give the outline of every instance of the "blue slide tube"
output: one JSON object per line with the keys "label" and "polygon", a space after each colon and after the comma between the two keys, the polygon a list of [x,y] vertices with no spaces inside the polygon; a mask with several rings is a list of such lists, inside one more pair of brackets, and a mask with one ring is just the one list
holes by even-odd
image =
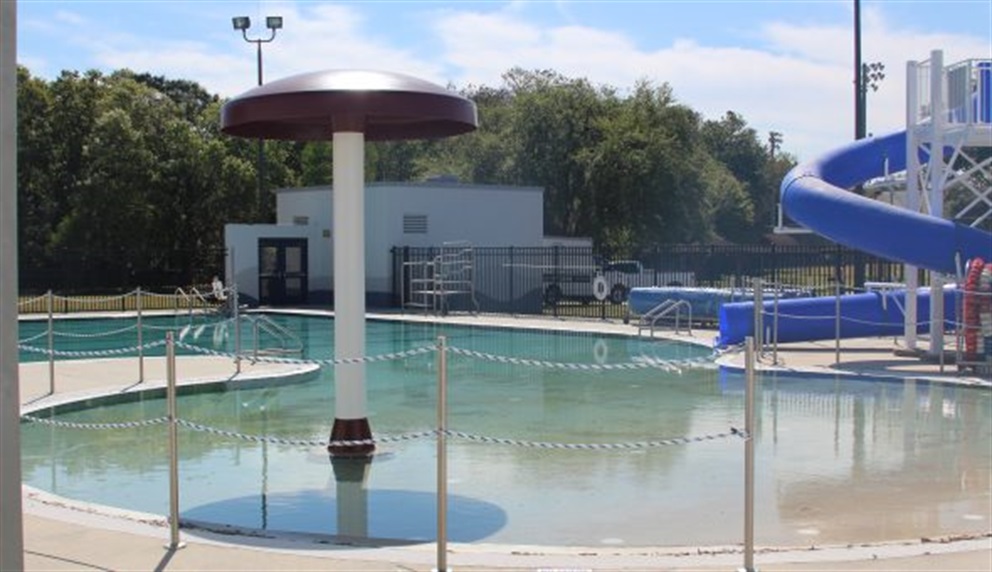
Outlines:
{"label": "blue slide tube", "polygon": [[790,218],[815,232],[840,244],[885,258],[948,274],[956,274],[958,255],[962,262],[975,257],[992,258],[992,234],[955,222],[910,211],[860,196],[844,190],[884,174],[906,170],[906,133],[899,132],[882,137],[861,140],[827,155],[818,161],[795,167],[785,178],[781,186],[781,205]]}
{"label": "blue slide tube", "polygon": [[[910,211],[860,196],[845,190],[879,176],[905,170],[907,147],[906,132],[898,132],[880,137],[860,140],[834,151],[815,161],[797,166],[786,175],[780,189],[782,207],[791,219],[834,242],[888,259],[947,274],[956,274],[959,264],[976,257],[992,260],[992,234],[951,221]],[[883,306],[877,294],[844,296],[841,304],[842,338],[901,334],[903,317],[890,315],[901,303]],[[778,340],[782,342],[833,339],[836,325],[823,320],[811,320],[810,316],[834,315],[836,301],[833,297],[779,301],[779,312],[796,317],[784,321],[780,318]],[[720,313],[720,345],[738,344],[753,331],[753,303],[725,304]],[[925,315],[929,310],[929,296],[920,296],[918,312]],[[946,299],[950,297],[945,292],[945,316],[953,317],[955,306]]]}

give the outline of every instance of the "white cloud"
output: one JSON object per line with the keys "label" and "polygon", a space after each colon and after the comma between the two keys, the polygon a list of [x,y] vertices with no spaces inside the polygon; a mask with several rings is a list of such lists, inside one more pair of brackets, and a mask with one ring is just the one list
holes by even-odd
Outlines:
{"label": "white cloud", "polygon": [[[502,74],[511,68],[552,69],[570,77],[585,77],[594,83],[629,88],[641,79],[671,85],[678,100],[714,120],[729,110],[737,111],[763,136],[772,129],[784,133],[784,149],[807,159],[849,141],[853,136],[853,37],[847,21],[833,25],[775,21],[747,30],[755,48],[716,46],[686,36],[661,47],[643,47],[622,32],[569,23],[557,26],[542,25],[531,19],[527,2],[511,2],[494,11],[494,4],[455,4],[441,10],[425,3],[420,45],[403,46],[365,17],[370,9],[359,3],[265,2],[264,12],[282,14],[286,29],[263,48],[266,79],[329,68],[384,69],[410,74],[443,85],[500,85]],[[28,23],[32,34],[68,40],[78,52],[79,67],[126,68],[194,80],[222,96],[234,96],[256,85],[254,49],[229,28],[216,30],[196,41],[139,36],[120,29],[101,29],[101,24],[74,11],[58,10],[56,18]],[[927,59],[934,48],[944,49],[946,62],[990,55],[989,39],[891,28],[882,10],[872,7],[862,11],[864,61],[884,61],[887,74],[878,91],[868,94],[869,130],[880,133],[900,128],[904,121],[906,59]],[[21,61],[44,65],[49,58],[26,53]],[[212,22],[223,19],[219,7],[213,6]],[[433,52],[424,51],[423,45],[439,46]]]}
{"label": "white cloud", "polygon": [[[486,13],[465,11],[448,14],[437,23],[436,32],[445,44],[445,61],[455,70],[453,80],[458,84],[499,84],[501,72],[516,66],[531,69],[553,69],[571,77],[584,77],[597,84],[630,87],[640,78],[671,85],[678,100],[714,120],[730,109],[739,113],[762,135],[772,130],[784,132],[785,149],[807,159],[845,143],[854,137],[854,101],[853,38],[850,26],[799,25],[772,21],[756,32],[763,49],[708,46],[691,39],[676,40],[670,46],[651,51],[642,49],[620,33],[573,25],[541,29],[513,11]],[[927,59],[932,48],[944,49],[946,63],[967,57],[979,57],[988,52],[981,39],[938,34],[911,33],[890,29],[878,10],[866,10],[862,17],[863,61],[883,61],[886,65],[886,77],[877,91],[868,94],[868,130],[881,133],[903,128],[905,115],[905,63],[908,58]]]}

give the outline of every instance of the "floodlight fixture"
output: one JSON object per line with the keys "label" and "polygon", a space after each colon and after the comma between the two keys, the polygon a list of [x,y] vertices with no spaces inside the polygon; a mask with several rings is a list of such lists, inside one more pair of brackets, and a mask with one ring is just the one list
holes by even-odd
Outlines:
{"label": "floodlight fixture", "polygon": [[[270,33],[267,38],[258,38],[254,39],[248,37],[248,30],[251,26],[251,19],[247,16],[232,17],[232,23],[235,30],[242,32],[243,39],[247,42],[255,44],[256,48],[257,76],[257,83],[260,87],[263,83],[263,71],[262,44],[272,42],[275,38],[278,30],[283,28],[283,18],[279,16],[266,16],[265,24]],[[264,144],[263,139],[258,139],[258,156],[256,202],[259,214],[264,212],[264,173],[265,167]]]}

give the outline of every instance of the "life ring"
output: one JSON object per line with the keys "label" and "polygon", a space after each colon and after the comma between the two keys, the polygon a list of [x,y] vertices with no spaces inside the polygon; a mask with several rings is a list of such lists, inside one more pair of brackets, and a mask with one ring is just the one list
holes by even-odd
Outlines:
{"label": "life ring", "polygon": [[979,292],[982,272],[985,264],[981,258],[975,258],[970,261],[965,283],[964,301],[963,302],[965,360],[975,360],[978,352],[978,340],[981,329],[980,316],[984,296]]}
{"label": "life ring", "polygon": [[608,344],[601,338],[595,341],[593,348],[593,357],[597,364],[603,365],[607,362],[608,356]]}
{"label": "life ring", "polygon": [[602,301],[606,299],[609,293],[609,286],[605,278],[601,275],[594,277],[593,284],[593,295],[598,301]]}

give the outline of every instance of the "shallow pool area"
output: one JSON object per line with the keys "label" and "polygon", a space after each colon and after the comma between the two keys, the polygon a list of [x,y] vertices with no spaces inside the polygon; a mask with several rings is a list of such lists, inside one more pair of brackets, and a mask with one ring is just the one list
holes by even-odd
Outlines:
{"label": "shallow pool area", "polygon": [[[689,364],[709,355],[707,347],[618,336],[453,326],[395,321],[369,321],[367,353],[373,356],[431,346],[442,333],[453,350],[448,356],[449,428],[459,434],[448,439],[449,538],[456,542],[584,546],[726,545],[740,542],[743,517],[743,441],[729,431],[743,426],[743,376],[714,368],[618,367],[667,360]],[[987,388],[803,375],[768,374],[758,377],[756,527],[759,544],[792,545],[877,541],[987,530],[992,476],[992,398]],[[180,395],[177,415],[191,424],[180,429],[180,507],[183,520],[268,530],[425,542],[435,539],[435,440],[417,435],[434,428],[437,382],[435,352],[367,363],[368,403],[373,432],[396,439],[380,444],[372,462],[330,461],[324,448],[300,441],[326,441],[333,412],[333,367],[310,381],[279,386]],[[165,425],[96,430],[24,422],[22,429],[24,483],[68,498],[159,514],[168,513],[168,461]],[[163,399],[137,400],[57,414],[58,421],[81,423],[124,423],[161,418],[166,410]],[[303,339],[310,359],[332,358],[333,322],[324,316],[272,316]],[[206,328],[199,337],[214,343]]]}

